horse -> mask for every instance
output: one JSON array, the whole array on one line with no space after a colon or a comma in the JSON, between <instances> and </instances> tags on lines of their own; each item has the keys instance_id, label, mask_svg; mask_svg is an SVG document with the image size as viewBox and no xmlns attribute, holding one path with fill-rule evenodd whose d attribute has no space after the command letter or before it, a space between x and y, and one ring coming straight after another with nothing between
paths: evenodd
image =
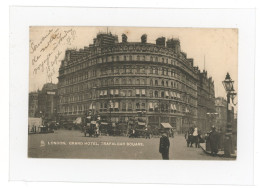
<instances>
[{"instance_id":1,"label":"horse","mask_svg":"<svg viewBox=\"0 0 260 188\"><path fill-rule=\"evenodd\" d=\"M197 128L193 129L194 128L190 128L188 132L186 132L185 137L187 143L187 147L193 147L194 142L195 143L195 147L198 148L199 146L200 134L198 132Z\"/></svg>"}]
</instances>

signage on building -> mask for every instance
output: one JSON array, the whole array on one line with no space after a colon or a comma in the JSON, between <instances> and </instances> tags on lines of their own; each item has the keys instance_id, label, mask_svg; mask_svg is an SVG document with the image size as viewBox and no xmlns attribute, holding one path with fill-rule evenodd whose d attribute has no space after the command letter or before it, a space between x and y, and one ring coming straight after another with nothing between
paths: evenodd
<instances>
[{"instance_id":1,"label":"signage on building","mask_svg":"<svg viewBox=\"0 0 260 188\"><path fill-rule=\"evenodd\" d=\"M51 91L47 91L47 94L51 95L55 95L55 92Z\"/></svg>"}]
</instances>

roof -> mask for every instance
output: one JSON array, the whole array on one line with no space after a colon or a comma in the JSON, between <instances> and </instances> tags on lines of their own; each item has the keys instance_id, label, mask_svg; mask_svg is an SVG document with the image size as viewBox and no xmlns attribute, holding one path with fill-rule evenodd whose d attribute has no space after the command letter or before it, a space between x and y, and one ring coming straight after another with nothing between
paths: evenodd
<instances>
[{"instance_id":1,"label":"roof","mask_svg":"<svg viewBox=\"0 0 260 188\"><path fill-rule=\"evenodd\" d=\"M174 128L168 123L161 123L161 125L165 128Z\"/></svg>"}]
</instances>

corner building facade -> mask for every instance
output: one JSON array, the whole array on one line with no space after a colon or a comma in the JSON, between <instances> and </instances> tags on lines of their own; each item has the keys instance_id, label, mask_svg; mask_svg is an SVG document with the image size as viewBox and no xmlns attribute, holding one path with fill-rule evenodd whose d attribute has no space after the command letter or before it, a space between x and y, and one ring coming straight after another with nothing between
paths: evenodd
<instances>
[{"instance_id":1,"label":"corner building facade","mask_svg":"<svg viewBox=\"0 0 260 188\"><path fill-rule=\"evenodd\" d=\"M181 52L180 47L180 41L177 39L170 39L166 41L164 37L158 38L154 44L146 42L147 36L143 35L140 42L127 42L127 36L123 34L121 43L118 42L118 37L109 33L104 34L100 33L94 40L93 44L79 50L67 50L59 70L59 81L58 85L59 105L58 112L60 117L72 120L80 116L84 116L89 112L100 115L102 120L120 123L126 123L132 119L141 116L148 126L152 128L159 128L162 123L170 123L178 132L182 132L192 126L196 126L198 117L198 68L193 66L193 59L188 59L185 53Z\"/></svg>"}]
</instances>

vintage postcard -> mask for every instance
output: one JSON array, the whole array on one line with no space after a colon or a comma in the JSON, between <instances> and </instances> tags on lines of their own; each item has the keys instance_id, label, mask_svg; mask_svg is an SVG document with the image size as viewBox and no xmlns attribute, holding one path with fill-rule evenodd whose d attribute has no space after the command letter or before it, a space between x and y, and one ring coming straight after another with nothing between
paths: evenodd
<instances>
[{"instance_id":1,"label":"vintage postcard","mask_svg":"<svg viewBox=\"0 0 260 188\"><path fill-rule=\"evenodd\" d=\"M31 26L29 30L29 59L28 153L28 158L107 159L168 160L235 160L237 156L237 114L238 68L238 29L229 28L163 28L141 27L79 27Z\"/></svg>"}]
</instances>

